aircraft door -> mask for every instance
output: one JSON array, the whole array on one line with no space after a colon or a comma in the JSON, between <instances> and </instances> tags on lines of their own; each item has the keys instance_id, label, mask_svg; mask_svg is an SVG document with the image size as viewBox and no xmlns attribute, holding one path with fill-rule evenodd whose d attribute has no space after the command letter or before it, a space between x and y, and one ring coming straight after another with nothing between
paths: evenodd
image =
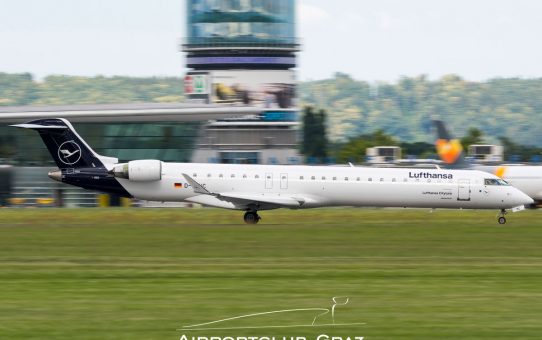
<instances>
[{"instance_id":1,"label":"aircraft door","mask_svg":"<svg viewBox=\"0 0 542 340\"><path fill-rule=\"evenodd\" d=\"M265 176L265 188L268 189L272 189L273 187L273 174L271 173L266 173Z\"/></svg>"},{"instance_id":2,"label":"aircraft door","mask_svg":"<svg viewBox=\"0 0 542 340\"><path fill-rule=\"evenodd\" d=\"M288 187L288 174L286 173L281 173L280 176L281 176L280 183L280 188L283 189L287 189Z\"/></svg>"},{"instance_id":3,"label":"aircraft door","mask_svg":"<svg viewBox=\"0 0 542 340\"><path fill-rule=\"evenodd\" d=\"M470 192L471 194L470 185L470 180L468 179L461 179L459 180L458 181L458 195L457 200L460 201L470 201Z\"/></svg>"}]
</instances>

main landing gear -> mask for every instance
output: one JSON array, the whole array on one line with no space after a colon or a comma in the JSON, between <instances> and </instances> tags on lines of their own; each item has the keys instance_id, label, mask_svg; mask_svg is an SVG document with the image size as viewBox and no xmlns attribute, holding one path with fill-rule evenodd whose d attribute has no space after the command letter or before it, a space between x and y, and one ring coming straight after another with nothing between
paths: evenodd
<instances>
[{"instance_id":1,"label":"main landing gear","mask_svg":"<svg viewBox=\"0 0 542 340\"><path fill-rule=\"evenodd\" d=\"M505 217L506 213L507 213L505 209L501 209L501 211L498 216L498 223L501 224L501 225L506 223L506 219Z\"/></svg>"},{"instance_id":2,"label":"main landing gear","mask_svg":"<svg viewBox=\"0 0 542 340\"><path fill-rule=\"evenodd\" d=\"M244 220L246 224L257 224L261 218L257 213L256 211L247 211L244 215Z\"/></svg>"}]
</instances>

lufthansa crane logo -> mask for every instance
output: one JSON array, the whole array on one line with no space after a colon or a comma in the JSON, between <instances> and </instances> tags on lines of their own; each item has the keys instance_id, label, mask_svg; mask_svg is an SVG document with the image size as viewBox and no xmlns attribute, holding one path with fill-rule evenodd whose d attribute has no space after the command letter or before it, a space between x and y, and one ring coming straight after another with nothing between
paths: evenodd
<instances>
[{"instance_id":1,"label":"lufthansa crane logo","mask_svg":"<svg viewBox=\"0 0 542 340\"><path fill-rule=\"evenodd\" d=\"M58 152L58 156L61 162L67 165L72 165L76 163L81 159L81 155L82 151L79 145L73 141L66 141L59 146Z\"/></svg>"}]
</instances>

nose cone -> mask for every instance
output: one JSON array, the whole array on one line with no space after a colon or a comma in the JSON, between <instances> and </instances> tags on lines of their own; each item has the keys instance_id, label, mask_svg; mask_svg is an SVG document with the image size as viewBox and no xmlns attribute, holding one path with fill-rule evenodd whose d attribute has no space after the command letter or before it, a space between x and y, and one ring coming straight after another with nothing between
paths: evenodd
<instances>
[{"instance_id":1,"label":"nose cone","mask_svg":"<svg viewBox=\"0 0 542 340\"><path fill-rule=\"evenodd\" d=\"M530 205L534 203L534 200L529 196L524 193L518 189L515 189L515 191L513 195L515 204L518 206L525 205Z\"/></svg>"},{"instance_id":2,"label":"nose cone","mask_svg":"<svg viewBox=\"0 0 542 340\"><path fill-rule=\"evenodd\" d=\"M62 182L62 174L60 170L55 170L53 171L49 171L48 176L52 179L56 181Z\"/></svg>"}]
</instances>

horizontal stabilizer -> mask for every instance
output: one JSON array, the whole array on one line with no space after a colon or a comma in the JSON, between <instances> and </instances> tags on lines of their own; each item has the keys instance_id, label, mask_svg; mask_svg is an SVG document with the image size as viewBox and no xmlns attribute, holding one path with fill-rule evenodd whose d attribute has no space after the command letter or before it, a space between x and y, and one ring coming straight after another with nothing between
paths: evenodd
<instances>
[{"instance_id":1,"label":"horizontal stabilizer","mask_svg":"<svg viewBox=\"0 0 542 340\"><path fill-rule=\"evenodd\" d=\"M62 129L66 129L69 127L65 126L43 125L37 124L25 123L26 124L21 124L9 125L12 127L22 128L29 129L57 129L55 130Z\"/></svg>"}]
</instances>

